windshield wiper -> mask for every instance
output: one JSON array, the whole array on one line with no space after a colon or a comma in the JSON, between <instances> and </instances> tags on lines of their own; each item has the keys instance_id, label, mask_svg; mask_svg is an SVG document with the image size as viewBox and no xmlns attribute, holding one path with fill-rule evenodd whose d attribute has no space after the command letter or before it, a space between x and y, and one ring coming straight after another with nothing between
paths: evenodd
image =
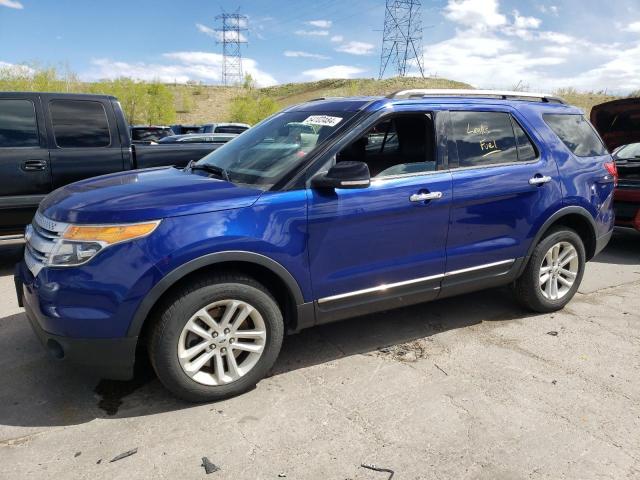
<instances>
[{"instance_id":1,"label":"windshield wiper","mask_svg":"<svg viewBox=\"0 0 640 480\"><path fill-rule=\"evenodd\" d=\"M223 179L228 182L231 182L227 171L220 167L212 165L206 164L197 164L193 161L190 161L188 165L184 168L192 171L195 170L201 170L215 175Z\"/></svg>"}]
</instances>

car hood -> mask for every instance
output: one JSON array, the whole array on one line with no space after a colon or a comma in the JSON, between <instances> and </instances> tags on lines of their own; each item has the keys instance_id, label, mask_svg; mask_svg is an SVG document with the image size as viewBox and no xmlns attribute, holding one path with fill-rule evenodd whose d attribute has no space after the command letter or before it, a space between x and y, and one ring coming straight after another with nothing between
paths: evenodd
<instances>
[{"instance_id":1,"label":"car hood","mask_svg":"<svg viewBox=\"0 0 640 480\"><path fill-rule=\"evenodd\" d=\"M209 212L244 207L253 204L261 194L262 190L240 187L225 181L169 167L159 168L112 174L76 182L56 190L44 199L39 208L41 213L52 220L73 223L125 223L159 219L174 216Z\"/></svg>"},{"instance_id":2,"label":"car hood","mask_svg":"<svg viewBox=\"0 0 640 480\"><path fill-rule=\"evenodd\" d=\"M590 118L591 122L599 133L610 151L620 146L640 142L640 128L637 127L640 122L640 98L628 98L608 102L594 106L591 111Z\"/></svg>"}]
</instances>

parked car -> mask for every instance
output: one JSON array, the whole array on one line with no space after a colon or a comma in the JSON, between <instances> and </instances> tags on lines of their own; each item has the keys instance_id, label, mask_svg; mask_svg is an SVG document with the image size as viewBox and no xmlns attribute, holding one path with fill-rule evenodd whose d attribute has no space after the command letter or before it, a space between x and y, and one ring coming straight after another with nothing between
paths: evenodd
<instances>
[{"instance_id":1,"label":"parked car","mask_svg":"<svg viewBox=\"0 0 640 480\"><path fill-rule=\"evenodd\" d=\"M619 175L619 179L615 194L614 206L617 226L633 228L640 231L640 142L640 102L640 98L629 98L609 102L592 107L591 120L613 154Z\"/></svg>"},{"instance_id":2,"label":"parked car","mask_svg":"<svg viewBox=\"0 0 640 480\"><path fill-rule=\"evenodd\" d=\"M520 92L407 90L388 97L329 99L291 106L184 169L167 168L114 174L75 183L50 194L42 203L28 232L24 259L16 268L17 295L37 336L55 358L82 365L111 378L130 379L136 354L146 349L160 381L176 395L191 401L216 400L247 391L268 372L278 355L284 334L332 321L511 283L518 300L529 310L548 313L563 308L578 290L587 262L609 242L614 222L612 203L615 173L612 157L582 112L555 97ZM318 130L315 145L304 145L287 131L290 123L310 124ZM379 141L376 150L367 150L368 137L382 134L394 142Z\"/></svg>"},{"instance_id":3,"label":"parked car","mask_svg":"<svg viewBox=\"0 0 640 480\"><path fill-rule=\"evenodd\" d=\"M237 137L237 134L222 134L219 133L215 134L192 134L168 136L162 139L159 143L213 143L221 145Z\"/></svg>"},{"instance_id":4,"label":"parked car","mask_svg":"<svg viewBox=\"0 0 640 480\"><path fill-rule=\"evenodd\" d=\"M209 123L201 126L198 133L210 133L233 134L238 134L242 133L247 130L252 126L244 123Z\"/></svg>"},{"instance_id":5,"label":"parked car","mask_svg":"<svg viewBox=\"0 0 640 480\"><path fill-rule=\"evenodd\" d=\"M201 127L198 125L188 125L178 124L176 125L172 125L171 128L175 135L180 135L194 133L201 133L200 131Z\"/></svg>"},{"instance_id":6,"label":"parked car","mask_svg":"<svg viewBox=\"0 0 640 480\"><path fill-rule=\"evenodd\" d=\"M184 166L191 160L198 160L219 146L215 144L132 145L129 135L129 129L120 105L114 97L98 95L60 94L25 92L0 92L0 236L20 235L31 220L40 202L47 193L69 183L86 178L126 170L171 165ZM134 127L134 134L138 135L138 127ZM167 127L157 127L164 132Z\"/></svg>"},{"instance_id":7,"label":"parked car","mask_svg":"<svg viewBox=\"0 0 640 480\"><path fill-rule=\"evenodd\" d=\"M131 139L131 143L136 144L153 144L157 143L162 139L175 134L171 128L166 126L136 125L130 127L129 131Z\"/></svg>"}]
</instances>

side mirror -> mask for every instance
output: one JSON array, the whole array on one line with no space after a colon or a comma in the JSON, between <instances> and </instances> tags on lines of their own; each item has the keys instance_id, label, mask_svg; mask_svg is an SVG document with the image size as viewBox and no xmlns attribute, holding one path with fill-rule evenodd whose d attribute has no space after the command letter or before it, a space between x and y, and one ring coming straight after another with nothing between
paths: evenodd
<instances>
[{"instance_id":1,"label":"side mirror","mask_svg":"<svg viewBox=\"0 0 640 480\"><path fill-rule=\"evenodd\" d=\"M337 163L326 172L318 174L311 179L311 187L318 189L332 189L339 188L343 189L366 188L370 185L370 173L367 164L363 162L353 161L345 161Z\"/></svg>"}]
</instances>

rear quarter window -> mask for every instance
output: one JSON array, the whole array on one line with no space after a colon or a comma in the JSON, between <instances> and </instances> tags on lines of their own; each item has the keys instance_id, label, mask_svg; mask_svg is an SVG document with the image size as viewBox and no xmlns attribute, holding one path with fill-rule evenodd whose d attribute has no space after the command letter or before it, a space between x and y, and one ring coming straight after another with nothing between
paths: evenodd
<instances>
[{"instance_id":1,"label":"rear quarter window","mask_svg":"<svg viewBox=\"0 0 640 480\"><path fill-rule=\"evenodd\" d=\"M542 116L547 124L567 147L578 157L589 157L605 155L608 153L604 145L589 122L585 119L583 115L575 114L546 114Z\"/></svg>"}]
</instances>

